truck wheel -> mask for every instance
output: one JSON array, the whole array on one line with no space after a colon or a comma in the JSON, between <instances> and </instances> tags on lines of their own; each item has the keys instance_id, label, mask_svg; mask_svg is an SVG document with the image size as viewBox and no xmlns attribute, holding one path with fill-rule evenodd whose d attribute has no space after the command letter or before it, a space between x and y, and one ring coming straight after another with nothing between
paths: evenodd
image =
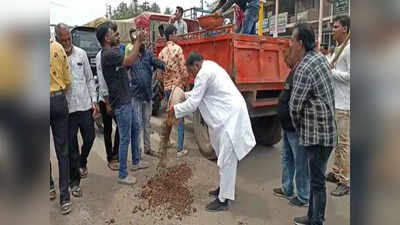
<instances>
[{"instance_id":1,"label":"truck wheel","mask_svg":"<svg viewBox=\"0 0 400 225\"><path fill-rule=\"evenodd\" d=\"M163 88L161 83L157 78L156 76L153 76L152 83L152 114L153 116L157 116L159 113L161 106L161 102L163 98Z\"/></svg>"},{"instance_id":2,"label":"truck wheel","mask_svg":"<svg viewBox=\"0 0 400 225\"><path fill-rule=\"evenodd\" d=\"M216 154L211 145L208 132L208 128L204 121L203 120L199 111L197 110L198 111L194 112L193 119L194 129L194 133L197 145L198 145L200 153L207 159L212 160L216 160L217 158Z\"/></svg>"},{"instance_id":3,"label":"truck wheel","mask_svg":"<svg viewBox=\"0 0 400 225\"><path fill-rule=\"evenodd\" d=\"M278 116L270 116L266 117L252 118L252 124L253 130L257 143L267 146L272 146L278 143L281 139L282 138L281 133L281 125Z\"/></svg>"},{"instance_id":4,"label":"truck wheel","mask_svg":"<svg viewBox=\"0 0 400 225\"><path fill-rule=\"evenodd\" d=\"M153 99L155 100L152 100L152 115L154 116L158 116L159 114L160 109L161 105L161 100L157 99Z\"/></svg>"}]
</instances>

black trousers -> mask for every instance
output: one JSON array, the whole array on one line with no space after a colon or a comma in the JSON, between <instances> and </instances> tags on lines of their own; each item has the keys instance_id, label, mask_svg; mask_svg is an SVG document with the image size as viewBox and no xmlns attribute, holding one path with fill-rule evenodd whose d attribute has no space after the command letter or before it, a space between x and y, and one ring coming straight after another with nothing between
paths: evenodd
<instances>
[{"instance_id":1,"label":"black trousers","mask_svg":"<svg viewBox=\"0 0 400 225\"><path fill-rule=\"evenodd\" d=\"M53 136L55 152L58 160L59 176L60 199L60 203L62 203L70 200L70 196L68 188L69 178L70 164L68 142L68 107L66 99L64 95L60 95L58 96L50 97L50 124ZM53 180L51 176L51 164L50 166L50 185L54 184Z\"/></svg>"},{"instance_id":2,"label":"black trousers","mask_svg":"<svg viewBox=\"0 0 400 225\"><path fill-rule=\"evenodd\" d=\"M112 122L113 118L117 125L117 122L115 116L111 116L107 114L105 103L101 101L99 105L100 107L100 111L102 115L104 128L104 138L105 146L107 157L108 162L109 162L114 159L118 158L119 142L119 134L118 127L117 127L114 138L114 146L112 143Z\"/></svg>"},{"instance_id":3,"label":"black trousers","mask_svg":"<svg viewBox=\"0 0 400 225\"><path fill-rule=\"evenodd\" d=\"M326 199L326 186L325 175L327 167L328 160L333 148L331 147L326 147L319 145L305 147L306 153L307 151L309 169L310 179L310 192L308 213L308 217L310 221L310 225L322 225L325 219Z\"/></svg>"},{"instance_id":4,"label":"black trousers","mask_svg":"<svg viewBox=\"0 0 400 225\"><path fill-rule=\"evenodd\" d=\"M95 133L94 122L92 116L92 110L88 110L86 111L82 111L74 112L69 114L69 138L70 160L70 185L71 187L80 185L80 175L79 168L87 168L87 159L93 145L95 137ZM78 133L79 128L82 137L83 143L81 148L81 152L79 154Z\"/></svg>"}]
</instances>

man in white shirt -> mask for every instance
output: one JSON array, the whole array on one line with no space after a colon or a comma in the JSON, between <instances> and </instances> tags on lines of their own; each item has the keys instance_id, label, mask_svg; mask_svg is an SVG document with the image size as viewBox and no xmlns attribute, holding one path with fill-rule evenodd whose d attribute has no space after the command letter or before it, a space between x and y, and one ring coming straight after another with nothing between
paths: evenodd
<instances>
[{"instance_id":1,"label":"man in white shirt","mask_svg":"<svg viewBox=\"0 0 400 225\"><path fill-rule=\"evenodd\" d=\"M176 7L175 17L172 17L169 22L174 25L177 29L177 35L180 35L188 33L187 24L183 19L183 8L179 6Z\"/></svg>"},{"instance_id":2,"label":"man in white shirt","mask_svg":"<svg viewBox=\"0 0 400 225\"><path fill-rule=\"evenodd\" d=\"M82 197L80 186L81 177L85 178L88 172L87 165L87 160L95 139L95 130L92 115L97 113L98 109L96 95L96 87L88 58L86 52L82 49L72 45L70 32L68 25L60 23L56 27L56 39L63 47L67 55L67 58L71 74L71 86L65 95L68 103L69 115L68 128L69 126L69 137L70 177L70 182L71 192L74 197ZM83 141L80 154L79 152L78 133L79 128Z\"/></svg>"},{"instance_id":3,"label":"man in white shirt","mask_svg":"<svg viewBox=\"0 0 400 225\"><path fill-rule=\"evenodd\" d=\"M330 193L334 196L343 196L349 193L350 187L350 41L345 43L346 38L350 30L350 17L346 15L335 17L333 28L334 37L338 44L338 46L330 59L333 59L337 53L337 51L341 46L345 44L345 46L335 65L331 65L332 71L332 75L335 91L335 100L336 118L338 137L338 144L335 150L335 159L333 167L327 176L327 180L331 182L337 183L337 188Z\"/></svg>"},{"instance_id":4,"label":"man in white shirt","mask_svg":"<svg viewBox=\"0 0 400 225\"><path fill-rule=\"evenodd\" d=\"M181 118L196 111L198 108L204 120L208 126L211 144L218 158L217 165L219 168L220 180L220 184L216 191L210 191L210 195L215 195L216 199L205 207L207 211L222 211L228 209L228 200L234 200L235 194L235 187L237 166L238 162L246 156L256 144L245 100L225 70L215 62L206 60L197 52L191 52L186 61L186 66L189 73L195 77L193 90L185 93L186 101L175 105L169 109L170 118Z\"/></svg>"}]
</instances>

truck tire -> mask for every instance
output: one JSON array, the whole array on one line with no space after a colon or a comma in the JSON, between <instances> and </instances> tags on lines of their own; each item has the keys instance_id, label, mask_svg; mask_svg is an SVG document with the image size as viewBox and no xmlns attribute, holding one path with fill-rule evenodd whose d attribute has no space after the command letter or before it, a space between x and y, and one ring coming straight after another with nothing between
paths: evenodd
<instances>
[{"instance_id":1,"label":"truck tire","mask_svg":"<svg viewBox=\"0 0 400 225\"><path fill-rule=\"evenodd\" d=\"M157 77L155 76L153 76L152 83L152 115L155 116L159 115L160 110L161 106L161 102L164 96L163 95L163 87L161 83Z\"/></svg>"},{"instance_id":2,"label":"truck tire","mask_svg":"<svg viewBox=\"0 0 400 225\"><path fill-rule=\"evenodd\" d=\"M208 128L204 121L203 120L199 111L198 109L193 115L193 122L195 139L200 151L201 155L205 157L206 159L214 161L218 158L217 157L214 150L211 145L208 132Z\"/></svg>"},{"instance_id":3,"label":"truck tire","mask_svg":"<svg viewBox=\"0 0 400 225\"><path fill-rule=\"evenodd\" d=\"M274 115L276 116L271 116L255 118L252 118L252 124L253 130L256 140L257 143L260 144L267 146L272 146L278 143L281 139L282 138L281 133L281 125L278 116Z\"/></svg>"}]
</instances>

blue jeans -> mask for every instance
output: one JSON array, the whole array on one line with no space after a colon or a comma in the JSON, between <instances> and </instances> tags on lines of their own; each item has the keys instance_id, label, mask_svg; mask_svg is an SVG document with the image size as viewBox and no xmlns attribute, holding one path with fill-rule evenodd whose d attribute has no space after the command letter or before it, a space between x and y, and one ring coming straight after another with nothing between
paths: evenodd
<instances>
[{"instance_id":1,"label":"blue jeans","mask_svg":"<svg viewBox=\"0 0 400 225\"><path fill-rule=\"evenodd\" d=\"M245 11L245 15L240 33L245 34L256 34L256 22L258 21L259 13L259 0L250 0L247 5L247 9Z\"/></svg>"},{"instance_id":2,"label":"blue jeans","mask_svg":"<svg viewBox=\"0 0 400 225\"><path fill-rule=\"evenodd\" d=\"M310 146L304 147L307 153L309 169L310 179L310 193L308 213L308 217L310 221L310 225L322 225L325 219L326 199L326 186L325 175L327 167L328 160L333 148L334 147L326 147L318 145Z\"/></svg>"},{"instance_id":3,"label":"blue jeans","mask_svg":"<svg viewBox=\"0 0 400 225\"><path fill-rule=\"evenodd\" d=\"M177 151L179 152L183 150L184 140L184 118L180 119L177 125L178 141L178 149ZM170 93L171 95L171 90L167 90L165 93L166 98L169 99Z\"/></svg>"},{"instance_id":4,"label":"blue jeans","mask_svg":"<svg viewBox=\"0 0 400 225\"><path fill-rule=\"evenodd\" d=\"M130 102L129 104L123 105L115 109L114 112L117 120L120 138L119 149L119 178L124 179L128 175L127 170L127 159L129 142L131 142L132 160L133 164L136 165L140 162L140 158L138 146L138 140L139 126L136 112Z\"/></svg>"},{"instance_id":5,"label":"blue jeans","mask_svg":"<svg viewBox=\"0 0 400 225\"><path fill-rule=\"evenodd\" d=\"M304 203L308 203L309 199L310 186L310 182L307 159L307 153L302 146L299 145L299 138L296 132L287 131L283 130L283 146L281 154L282 180L282 186L283 192L287 195L293 195L294 191L293 179L294 177L296 182L297 197L300 201Z\"/></svg>"}]
</instances>

